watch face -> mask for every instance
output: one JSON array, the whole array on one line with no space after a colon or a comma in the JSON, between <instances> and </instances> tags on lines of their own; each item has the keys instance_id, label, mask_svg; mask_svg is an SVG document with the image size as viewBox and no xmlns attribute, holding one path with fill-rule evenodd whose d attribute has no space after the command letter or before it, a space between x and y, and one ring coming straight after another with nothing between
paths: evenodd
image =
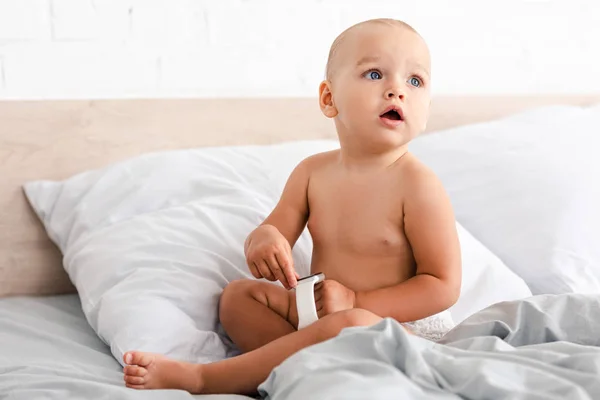
<instances>
[{"instance_id":1,"label":"watch face","mask_svg":"<svg viewBox=\"0 0 600 400\"><path fill-rule=\"evenodd\" d=\"M321 273L316 273L299 279L297 281L299 282L321 275Z\"/></svg>"}]
</instances>

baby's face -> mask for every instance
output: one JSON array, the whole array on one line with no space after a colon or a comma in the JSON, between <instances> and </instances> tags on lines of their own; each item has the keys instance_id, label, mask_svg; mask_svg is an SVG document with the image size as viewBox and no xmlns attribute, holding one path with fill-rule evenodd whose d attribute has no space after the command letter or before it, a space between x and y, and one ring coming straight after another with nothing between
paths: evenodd
<instances>
[{"instance_id":1,"label":"baby's face","mask_svg":"<svg viewBox=\"0 0 600 400\"><path fill-rule=\"evenodd\" d=\"M428 116L430 101L430 58L427 46L419 35L405 27L382 24L369 24L349 33L340 45L332 70L332 74L329 84L332 95L333 110L338 133L347 140L359 139L361 143L377 146L400 146L405 144L424 130Z\"/></svg>"}]
</instances>

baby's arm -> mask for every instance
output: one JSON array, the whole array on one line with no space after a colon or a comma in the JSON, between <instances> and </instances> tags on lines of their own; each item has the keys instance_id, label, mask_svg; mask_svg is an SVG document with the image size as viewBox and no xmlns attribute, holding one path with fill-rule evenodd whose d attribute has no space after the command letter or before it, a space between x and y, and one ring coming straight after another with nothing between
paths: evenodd
<instances>
[{"instance_id":1,"label":"baby's arm","mask_svg":"<svg viewBox=\"0 0 600 400\"><path fill-rule=\"evenodd\" d=\"M298 164L291 174L287 181L280 199L272 212L258 227L250 233L245 242L245 252L248 265L254 276L258 278L263 277L269 280L280 280L286 288L296 287L297 275L294 270L291 249L306 226L309 212L307 195L311 164L310 157Z\"/></svg>"},{"instance_id":2,"label":"baby's arm","mask_svg":"<svg viewBox=\"0 0 600 400\"><path fill-rule=\"evenodd\" d=\"M308 202L308 186L311 164L311 159L307 158L298 164L292 172L286 183L279 201L274 209L261 225L271 225L277 228L290 244L292 248L307 224L309 211Z\"/></svg>"},{"instance_id":3,"label":"baby's arm","mask_svg":"<svg viewBox=\"0 0 600 400\"><path fill-rule=\"evenodd\" d=\"M416 276L400 284L391 287L356 293L356 307L369 310L383 317L392 317L401 322L418 320L440 312L452 306L459 299L462 275L460 248L455 221L450 201L439 179L428 169L418 165L412 172L406 182L408 195L404 202L404 228L416 261Z\"/></svg>"}]
</instances>

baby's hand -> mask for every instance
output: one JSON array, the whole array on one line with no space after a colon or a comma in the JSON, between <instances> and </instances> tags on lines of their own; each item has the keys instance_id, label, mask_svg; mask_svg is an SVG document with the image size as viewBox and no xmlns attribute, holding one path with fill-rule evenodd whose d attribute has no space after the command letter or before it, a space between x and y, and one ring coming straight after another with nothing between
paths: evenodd
<instances>
[{"instance_id":1,"label":"baby's hand","mask_svg":"<svg viewBox=\"0 0 600 400\"><path fill-rule=\"evenodd\" d=\"M356 295L354 291L348 288L342 284L334 280L327 280L327 279L315 285L315 303L318 316L321 318L326 315L340 311L354 308L355 306Z\"/></svg>"},{"instance_id":2,"label":"baby's hand","mask_svg":"<svg viewBox=\"0 0 600 400\"><path fill-rule=\"evenodd\" d=\"M288 241L279 231L276 227L269 225L262 225L252 232L247 241L245 251L247 264L253 276L258 279L264 278L270 281L280 281L286 289L290 289L296 286L299 276L294 270L292 254L291 248Z\"/></svg>"}]
</instances>

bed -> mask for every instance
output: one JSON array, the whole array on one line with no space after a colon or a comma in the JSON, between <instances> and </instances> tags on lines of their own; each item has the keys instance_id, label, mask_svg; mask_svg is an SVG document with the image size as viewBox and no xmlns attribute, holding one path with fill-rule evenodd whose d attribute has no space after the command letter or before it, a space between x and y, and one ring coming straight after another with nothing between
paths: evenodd
<instances>
[{"instance_id":1,"label":"bed","mask_svg":"<svg viewBox=\"0 0 600 400\"><path fill-rule=\"evenodd\" d=\"M322 116L314 99L174 99L170 100L32 101L0 102L0 341L0 393L4 399L102 398L121 399L150 398L173 399L196 397L209 399L213 396L195 396L179 391L141 392L125 388L122 382L121 366L107 340L92 328L94 317L83 312L81 300L63 266L62 252L41 217L23 191L23 185L35 180L60 181L84 171L102 168L146 153L213 146L265 145L314 140L336 141L333 124ZM523 97L440 97L434 99L427 132L443 132L448 136L463 125L480 124L543 107L577 107L600 103L600 96L559 96ZM285 364L265 383L263 396L276 398L307 398L302 379L320 372L303 369L303 359L312 353L308 352L296 355L292 364ZM464 349L468 347L464 340L480 335L499 337L498 329L509 326L507 332L521 332L521 321L501 324L498 312L493 310L467 322L449 341L461 342ZM547 304L546 314L558 318L565 304L578 304L588 318L598 319L590 302L595 301L584 294L562 298L556 293L544 293L540 288L540 297L512 306L522 310L540 309L539 304ZM573 320L566 326L553 327L557 340L589 341L581 332L581 319ZM406 339L386 321L378 328L401 342ZM474 235L488 238L474 220L470 227ZM361 332L350 332L343 340L360 340ZM458 206L457 218L466 217L467 204ZM352 371L352 359L335 361ZM580 382L584 394L598 389ZM323 353L340 351L333 341L331 351L323 346ZM221 395L213 398L245 398L241 396ZM514 345L525 344L521 337L513 340ZM547 339L542 331L537 339L540 343ZM348 378L332 377L333 381L346 382ZM279 382L286 373L291 377L287 382ZM530 316L533 311L521 311L519 315ZM417 396L432 394L421 389ZM365 373L360 369L352 372L358 376ZM451 355L440 353L439 360ZM317 398L330 398L324 393ZM495 252L494 243L487 244ZM503 316L510 315L505 307Z\"/></svg>"}]
</instances>

